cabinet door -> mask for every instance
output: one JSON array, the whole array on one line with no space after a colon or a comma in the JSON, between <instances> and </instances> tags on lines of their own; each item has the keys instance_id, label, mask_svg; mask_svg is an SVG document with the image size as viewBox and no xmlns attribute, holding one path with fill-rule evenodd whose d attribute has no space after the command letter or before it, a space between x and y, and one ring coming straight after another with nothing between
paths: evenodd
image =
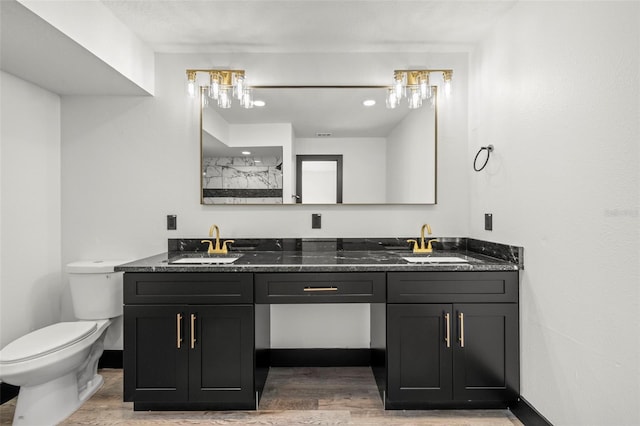
<instances>
[{"instance_id":1,"label":"cabinet door","mask_svg":"<svg viewBox=\"0 0 640 426\"><path fill-rule=\"evenodd\" d=\"M189 315L188 320L191 327L189 337L189 361L190 365L189 380L189 400L195 402L228 402L251 403L254 398L254 332L253 305L237 306L232 305L200 306L189 306ZM191 345L192 331L195 342Z\"/></svg>"},{"instance_id":2,"label":"cabinet door","mask_svg":"<svg viewBox=\"0 0 640 426\"><path fill-rule=\"evenodd\" d=\"M508 401L517 399L519 386L519 350L518 305L514 304L454 304L456 315L456 341L453 361L454 381L454 400L474 401Z\"/></svg>"},{"instance_id":3,"label":"cabinet door","mask_svg":"<svg viewBox=\"0 0 640 426\"><path fill-rule=\"evenodd\" d=\"M387 399L391 402L395 401L412 402L435 401L449 401L452 396L452 350L447 343L447 314L449 314L449 335L452 339L452 305L446 304L390 304L387 311L388 391Z\"/></svg>"},{"instance_id":4,"label":"cabinet door","mask_svg":"<svg viewBox=\"0 0 640 426\"><path fill-rule=\"evenodd\" d=\"M179 338L183 336L187 326L185 318L184 306L147 306L133 305L124 307L124 401L186 401L188 396L188 356L186 339L179 343Z\"/></svg>"}]
</instances>

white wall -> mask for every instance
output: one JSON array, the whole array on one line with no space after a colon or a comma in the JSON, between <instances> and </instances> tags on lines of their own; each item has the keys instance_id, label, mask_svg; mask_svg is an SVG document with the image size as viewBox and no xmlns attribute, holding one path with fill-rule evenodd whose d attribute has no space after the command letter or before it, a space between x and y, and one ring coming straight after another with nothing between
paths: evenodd
<instances>
[{"instance_id":1,"label":"white wall","mask_svg":"<svg viewBox=\"0 0 640 426\"><path fill-rule=\"evenodd\" d=\"M414 203L427 202L436 202L436 183L437 179L436 160L437 145L435 137L430 138L425 135L436 135L435 114L426 101L424 107L412 111L389 133L386 150L387 170L386 180L387 190L387 201L392 203L399 202Z\"/></svg>"},{"instance_id":2,"label":"white wall","mask_svg":"<svg viewBox=\"0 0 640 426\"><path fill-rule=\"evenodd\" d=\"M205 237L211 223L218 223L223 238L260 237L355 237L416 236L422 223L430 222L436 235L463 236L467 234L467 160L459 154L467 147L466 54L376 53L372 54L305 54L163 55L156 55L156 96L152 98L120 97L65 97L62 101L62 160L63 262L95 258L139 258L166 251L166 238ZM426 206L201 206L199 194L200 165L198 100L189 98L185 92L185 69L229 66L245 69L251 84L381 84L392 79L392 70L404 68L407 64L456 69L456 90L452 99L440 107L439 205ZM381 80L371 79L369 70L383 62L390 72ZM304 336L304 330L296 317L290 317L288 333ZM166 214L178 214L178 231L166 231ZM368 335L368 328L359 327L362 312L355 310L352 322L362 336ZM311 213L322 213L322 230L311 229ZM269 75L279 77L280 81L265 79ZM71 316L71 310L66 307L62 315ZM346 81L344 69L352 70ZM336 336L335 344L340 345L340 336ZM329 307L326 315L333 315Z\"/></svg>"},{"instance_id":3,"label":"white wall","mask_svg":"<svg viewBox=\"0 0 640 426\"><path fill-rule=\"evenodd\" d=\"M521 394L555 425L640 425L640 402L639 213L639 104L640 2L519 2L490 33L472 61L469 160L481 146L493 144L496 148L486 169L480 173L470 172L470 236L525 246L525 268L521 288ZM484 212L493 212L494 232L483 231Z\"/></svg>"},{"instance_id":4,"label":"white wall","mask_svg":"<svg viewBox=\"0 0 640 426\"><path fill-rule=\"evenodd\" d=\"M6 73L0 71L0 135L1 189L0 212L0 348L21 336L36 329L59 321L61 295L66 284L62 282L61 267L60 150L60 100L58 96Z\"/></svg>"}]
</instances>

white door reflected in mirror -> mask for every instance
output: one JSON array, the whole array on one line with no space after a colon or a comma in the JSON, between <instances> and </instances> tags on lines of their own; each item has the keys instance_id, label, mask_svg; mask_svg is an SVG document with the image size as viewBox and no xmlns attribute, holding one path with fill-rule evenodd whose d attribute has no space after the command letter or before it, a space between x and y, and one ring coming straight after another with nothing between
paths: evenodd
<instances>
[{"instance_id":1,"label":"white door reflected in mirror","mask_svg":"<svg viewBox=\"0 0 640 426\"><path fill-rule=\"evenodd\" d=\"M302 161L302 191L301 195L304 203L319 204L330 204L337 203L337 162L333 161Z\"/></svg>"},{"instance_id":2,"label":"white door reflected in mirror","mask_svg":"<svg viewBox=\"0 0 640 426\"><path fill-rule=\"evenodd\" d=\"M343 155L296 155L296 185L297 203L312 204L341 204L343 200Z\"/></svg>"}]
</instances>

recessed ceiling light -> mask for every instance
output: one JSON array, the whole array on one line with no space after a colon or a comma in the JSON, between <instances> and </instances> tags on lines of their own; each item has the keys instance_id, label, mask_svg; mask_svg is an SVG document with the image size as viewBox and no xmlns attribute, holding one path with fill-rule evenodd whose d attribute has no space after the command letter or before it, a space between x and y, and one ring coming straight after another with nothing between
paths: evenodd
<instances>
[{"instance_id":1,"label":"recessed ceiling light","mask_svg":"<svg viewBox=\"0 0 640 426\"><path fill-rule=\"evenodd\" d=\"M242 151L241 153L244 155L249 155L252 153L249 151Z\"/></svg>"},{"instance_id":2,"label":"recessed ceiling light","mask_svg":"<svg viewBox=\"0 0 640 426\"><path fill-rule=\"evenodd\" d=\"M262 100L254 100L253 103L254 106L259 107L264 107L266 104L266 102Z\"/></svg>"},{"instance_id":3,"label":"recessed ceiling light","mask_svg":"<svg viewBox=\"0 0 640 426\"><path fill-rule=\"evenodd\" d=\"M362 102L364 106L368 107L372 106L376 104L376 101L372 99L367 99Z\"/></svg>"}]
</instances>

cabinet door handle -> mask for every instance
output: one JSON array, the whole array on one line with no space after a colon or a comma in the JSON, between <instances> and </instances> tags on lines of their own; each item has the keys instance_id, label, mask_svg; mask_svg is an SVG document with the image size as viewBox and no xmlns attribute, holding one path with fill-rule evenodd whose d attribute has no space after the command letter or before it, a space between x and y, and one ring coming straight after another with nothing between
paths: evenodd
<instances>
[{"instance_id":1,"label":"cabinet door handle","mask_svg":"<svg viewBox=\"0 0 640 426\"><path fill-rule=\"evenodd\" d=\"M460 338L459 336L460 346L462 348L464 348L464 315L461 311L458 315L460 324Z\"/></svg>"},{"instance_id":2,"label":"cabinet door handle","mask_svg":"<svg viewBox=\"0 0 640 426\"><path fill-rule=\"evenodd\" d=\"M194 350L196 341L195 334L195 327L196 317L195 313L190 315L191 321L191 328L190 326L191 339L190 346L192 350L193 348Z\"/></svg>"},{"instance_id":3,"label":"cabinet door handle","mask_svg":"<svg viewBox=\"0 0 640 426\"><path fill-rule=\"evenodd\" d=\"M303 291L306 292L317 292L332 291L336 291L339 289L336 287L332 286L330 287L305 287Z\"/></svg>"},{"instance_id":4,"label":"cabinet door handle","mask_svg":"<svg viewBox=\"0 0 640 426\"><path fill-rule=\"evenodd\" d=\"M446 347L449 348L450 348L450 315L448 312L444 314L445 320L446 333L445 337Z\"/></svg>"},{"instance_id":5,"label":"cabinet door handle","mask_svg":"<svg viewBox=\"0 0 640 426\"><path fill-rule=\"evenodd\" d=\"M181 330L182 332L182 317L181 313L176 314L177 327L176 325L177 335L177 349L181 349L181 344L183 340Z\"/></svg>"}]
</instances>

